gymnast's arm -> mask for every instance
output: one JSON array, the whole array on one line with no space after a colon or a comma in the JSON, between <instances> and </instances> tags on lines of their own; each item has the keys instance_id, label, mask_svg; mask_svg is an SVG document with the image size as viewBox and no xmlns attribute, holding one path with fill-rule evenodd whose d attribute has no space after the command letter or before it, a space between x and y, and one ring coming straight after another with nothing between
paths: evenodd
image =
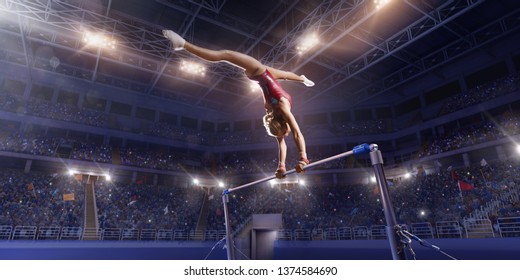
<instances>
[{"instance_id":1,"label":"gymnast's arm","mask_svg":"<svg viewBox=\"0 0 520 280\"><path fill-rule=\"evenodd\" d=\"M287 151L287 147L283 136L277 138L279 149L279 162L278 167L275 173L275 175L278 179L282 179L285 177L284 173L286 172L285 163L286 155Z\"/></svg>"},{"instance_id":2,"label":"gymnast's arm","mask_svg":"<svg viewBox=\"0 0 520 280\"><path fill-rule=\"evenodd\" d=\"M276 137L278 143L279 151L279 166L281 165L285 166L286 157L287 153L287 146L283 136L279 137Z\"/></svg>"}]
</instances>

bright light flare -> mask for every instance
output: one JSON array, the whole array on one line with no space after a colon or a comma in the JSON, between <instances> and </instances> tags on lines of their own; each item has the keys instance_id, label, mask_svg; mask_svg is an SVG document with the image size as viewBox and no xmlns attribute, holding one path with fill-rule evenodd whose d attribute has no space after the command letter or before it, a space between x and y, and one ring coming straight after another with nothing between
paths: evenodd
<instances>
[{"instance_id":1,"label":"bright light flare","mask_svg":"<svg viewBox=\"0 0 520 280\"><path fill-rule=\"evenodd\" d=\"M314 33L312 33L301 39L300 44L298 44L296 48L298 52L299 55L301 55L309 50L318 44L319 44L319 40L317 35Z\"/></svg>"},{"instance_id":2,"label":"bright light flare","mask_svg":"<svg viewBox=\"0 0 520 280\"><path fill-rule=\"evenodd\" d=\"M390 2L392 0L374 0L374 2L376 9L380 9Z\"/></svg>"},{"instance_id":3,"label":"bright light flare","mask_svg":"<svg viewBox=\"0 0 520 280\"><path fill-rule=\"evenodd\" d=\"M110 174L105 174L104 177L105 175L105 179L107 182L111 182L112 180L112 178Z\"/></svg>"},{"instance_id":4,"label":"bright light flare","mask_svg":"<svg viewBox=\"0 0 520 280\"><path fill-rule=\"evenodd\" d=\"M197 62L184 60L181 62L181 66L180 68L181 70L191 74L202 76L205 76L206 68L203 64Z\"/></svg>"},{"instance_id":5,"label":"bright light flare","mask_svg":"<svg viewBox=\"0 0 520 280\"><path fill-rule=\"evenodd\" d=\"M77 172L77 171L73 169L69 169L68 172L68 173L70 176L74 176Z\"/></svg>"},{"instance_id":6,"label":"bright light flare","mask_svg":"<svg viewBox=\"0 0 520 280\"><path fill-rule=\"evenodd\" d=\"M250 85L250 88L251 92L254 92L260 89L261 89L258 83L254 81L249 81Z\"/></svg>"},{"instance_id":7,"label":"bright light flare","mask_svg":"<svg viewBox=\"0 0 520 280\"><path fill-rule=\"evenodd\" d=\"M219 181L218 183L218 187L223 188L225 187L225 184L223 182Z\"/></svg>"},{"instance_id":8,"label":"bright light flare","mask_svg":"<svg viewBox=\"0 0 520 280\"><path fill-rule=\"evenodd\" d=\"M193 179L193 184L198 185L199 184L199 180L197 179Z\"/></svg>"},{"instance_id":9,"label":"bright light flare","mask_svg":"<svg viewBox=\"0 0 520 280\"><path fill-rule=\"evenodd\" d=\"M409 172L404 174L404 178L407 179L411 178L411 174Z\"/></svg>"},{"instance_id":10,"label":"bright light flare","mask_svg":"<svg viewBox=\"0 0 520 280\"><path fill-rule=\"evenodd\" d=\"M113 39L109 38L101 33L97 33L85 32L83 39L87 46L92 46L99 47L107 49L115 49L117 42Z\"/></svg>"},{"instance_id":11,"label":"bright light flare","mask_svg":"<svg viewBox=\"0 0 520 280\"><path fill-rule=\"evenodd\" d=\"M516 148L517 153L520 154L520 145L517 145Z\"/></svg>"}]
</instances>

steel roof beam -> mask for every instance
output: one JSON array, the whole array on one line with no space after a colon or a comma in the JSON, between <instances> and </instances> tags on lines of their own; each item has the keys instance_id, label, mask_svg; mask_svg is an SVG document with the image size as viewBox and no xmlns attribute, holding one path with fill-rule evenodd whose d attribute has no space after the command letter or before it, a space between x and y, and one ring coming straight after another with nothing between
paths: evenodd
<instances>
[{"instance_id":1,"label":"steel roof beam","mask_svg":"<svg viewBox=\"0 0 520 280\"><path fill-rule=\"evenodd\" d=\"M327 92L344 82L348 79L364 71L373 66L387 57L403 49L424 36L441 27L445 24L470 10L484 2L484 0L477 0L473 1L452 1L444 3L432 12L439 15L440 22L436 22L426 15L421 18L380 44L383 48L373 48L357 59L349 63L341 68L349 73L349 75L340 80L335 80L333 84L327 81L335 78L336 73L333 73L319 83L325 82L329 87L322 89L321 93L314 95L300 105L303 106L312 100L321 96L323 92ZM385 48L388 52L380 51ZM419 71L419 69L413 71Z\"/></svg>"},{"instance_id":2,"label":"steel roof beam","mask_svg":"<svg viewBox=\"0 0 520 280\"><path fill-rule=\"evenodd\" d=\"M477 30L466 36L469 40L465 38L461 38L421 59L421 63L426 66L422 71L414 72L409 72L410 69L403 69L396 73L387 76L375 82L373 86L367 86L351 95L355 98L348 105L353 106L375 97L420 75L432 70L437 67L475 50L490 42L520 29L520 8L500 19L496 20ZM476 42L474 45L468 42Z\"/></svg>"}]
</instances>

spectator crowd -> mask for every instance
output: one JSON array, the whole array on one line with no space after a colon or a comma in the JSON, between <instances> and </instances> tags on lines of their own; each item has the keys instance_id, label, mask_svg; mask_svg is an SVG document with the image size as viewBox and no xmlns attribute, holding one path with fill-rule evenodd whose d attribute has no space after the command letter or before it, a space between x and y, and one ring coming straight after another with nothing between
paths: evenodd
<instances>
[{"instance_id":1,"label":"spectator crowd","mask_svg":"<svg viewBox=\"0 0 520 280\"><path fill-rule=\"evenodd\" d=\"M233 228L247 222L252 214L271 213L282 213L285 229L308 229L384 225L385 219L378 189L375 184L326 186L322 185L312 185L304 186L296 184L270 185L263 184L235 192L229 197L230 217ZM505 191L520 188L520 162L505 161L457 169L443 170L437 173L425 174L389 183L389 191L398 223L408 224L420 222L455 221L462 223L463 219L489 202L500 198ZM204 222L205 228L218 230L225 229L221 197L222 189L217 187L150 185L141 183L105 182L98 181L94 187L100 228L151 229L196 229L198 223ZM0 173L0 225L73 226L81 227L83 222L84 184L67 175L27 173L6 170ZM489 213L489 218L495 220L499 217L520 217L520 197L511 197L497 209ZM461 190L458 185L459 179L471 185L471 189ZM74 200L65 200L63 194L74 194ZM209 206L202 211L204 202Z\"/></svg>"}]
</instances>

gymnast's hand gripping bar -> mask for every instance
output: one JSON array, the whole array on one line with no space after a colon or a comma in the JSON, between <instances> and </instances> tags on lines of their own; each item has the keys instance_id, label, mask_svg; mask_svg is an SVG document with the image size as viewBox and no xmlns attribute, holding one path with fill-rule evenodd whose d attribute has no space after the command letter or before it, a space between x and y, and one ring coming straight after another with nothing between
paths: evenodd
<instances>
[{"instance_id":1,"label":"gymnast's hand gripping bar","mask_svg":"<svg viewBox=\"0 0 520 280\"><path fill-rule=\"evenodd\" d=\"M365 143L355 147L350 151L345 152L334 156L317 161L311 163L307 165L303 168L305 170L324 163L332 161L337 159L354 155L364 154L377 149L378 148L376 144L372 144L370 145ZM234 188L226 189L223 193L224 196L234 191L254 185L271 180L278 178L274 175L273 175L242 185ZM285 176L296 172L295 168L287 171L283 174Z\"/></svg>"}]
</instances>

